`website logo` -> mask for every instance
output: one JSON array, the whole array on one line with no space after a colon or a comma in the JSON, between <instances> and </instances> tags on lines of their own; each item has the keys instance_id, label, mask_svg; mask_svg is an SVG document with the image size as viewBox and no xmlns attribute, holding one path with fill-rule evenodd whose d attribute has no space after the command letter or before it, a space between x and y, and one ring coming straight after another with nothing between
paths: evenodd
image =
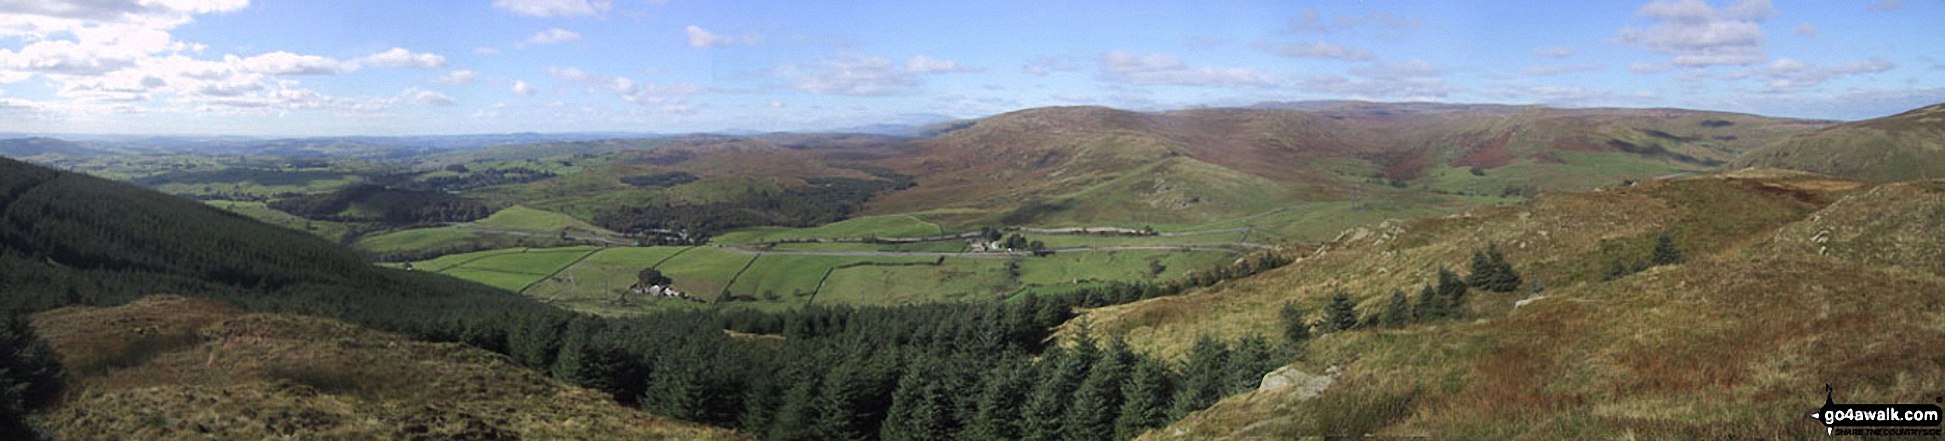
<instances>
[{"instance_id":1,"label":"website logo","mask_svg":"<svg viewBox=\"0 0 1945 441\"><path fill-rule=\"evenodd\" d=\"M1873 436L1924 435L1936 436L1940 435L1941 409L1938 404L1839 404L1834 402L1833 388L1826 383L1826 402L1820 409L1809 414L1810 418L1822 423L1829 435L1869 435Z\"/></svg>"}]
</instances>

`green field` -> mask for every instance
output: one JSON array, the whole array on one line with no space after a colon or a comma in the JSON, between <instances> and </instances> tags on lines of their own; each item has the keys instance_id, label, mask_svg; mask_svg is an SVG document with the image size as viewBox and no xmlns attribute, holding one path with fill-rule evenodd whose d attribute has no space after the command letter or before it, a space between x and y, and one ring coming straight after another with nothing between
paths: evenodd
<instances>
[{"instance_id":1,"label":"green field","mask_svg":"<svg viewBox=\"0 0 1945 441\"><path fill-rule=\"evenodd\" d=\"M564 214L534 209L517 205L499 211L488 217L475 223L496 228L542 231L559 231L567 229L595 232L605 232L606 230Z\"/></svg>"},{"instance_id":2,"label":"green field","mask_svg":"<svg viewBox=\"0 0 1945 441\"><path fill-rule=\"evenodd\" d=\"M938 224L923 221L909 215L891 215L855 218L810 228L758 227L726 232L713 238L712 242L728 244L745 244L799 238L859 238L882 237L919 237L946 234Z\"/></svg>"},{"instance_id":3,"label":"green field","mask_svg":"<svg viewBox=\"0 0 1945 441\"><path fill-rule=\"evenodd\" d=\"M959 240L946 240L942 241L934 241L894 244L848 243L793 243L777 244L770 249L785 251L861 251L930 252L962 252L966 250L967 243Z\"/></svg>"},{"instance_id":4,"label":"green field","mask_svg":"<svg viewBox=\"0 0 1945 441\"><path fill-rule=\"evenodd\" d=\"M364 237L353 244L357 248L380 254L401 252L426 251L460 248L479 241L481 237L477 233L457 227L437 227L405 230Z\"/></svg>"},{"instance_id":5,"label":"green field","mask_svg":"<svg viewBox=\"0 0 1945 441\"><path fill-rule=\"evenodd\" d=\"M1006 267L1007 259L985 259L947 258L943 266L860 266L835 270L813 301L819 304L889 305L999 298L1017 288L1017 283L1010 279Z\"/></svg>"},{"instance_id":6,"label":"green field","mask_svg":"<svg viewBox=\"0 0 1945 441\"><path fill-rule=\"evenodd\" d=\"M413 263L414 268L424 271L435 272L478 282L506 290L518 292L600 249L596 247L582 246L540 249L522 248L497 250L451 255Z\"/></svg>"},{"instance_id":7,"label":"green field","mask_svg":"<svg viewBox=\"0 0 1945 441\"><path fill-rule=\"evenodd\" d=\"M267 223L309 233L334 241L341 241L351 230L349 225L337 222L309 220L267 207L264 202L211 200L204 202L209 205Z\"/></svg>"},{"instance_id":8,"label":"green field","mask_svg":"<svg viewBox=\"0 0 1945 441\"><path fill-rule=\"evenodd\" d=\"M1188 272L1210 267L1234 259L1235 255L1223 252L1205 251L1145 251L1132 251L1070 252L1022 260L1020 282L1031 285L1047 285L1097 282L1170 280L1185 277ZM1159 273L1154 272L1150 262L1158 263L1163 270Z\"/></svg>"}]
</instances>

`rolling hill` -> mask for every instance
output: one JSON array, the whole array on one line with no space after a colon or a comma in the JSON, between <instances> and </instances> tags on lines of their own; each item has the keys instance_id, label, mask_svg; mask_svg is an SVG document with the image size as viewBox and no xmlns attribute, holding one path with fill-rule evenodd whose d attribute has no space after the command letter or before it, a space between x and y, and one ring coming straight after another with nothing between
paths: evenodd
<instances>
[{"instance_id":1,"label":"rolling hill","mask_svg":"<svg viewBox=\"0 0 1945 441\"><path fill-rule=\"evenodd\" d=\"M1389 186L1454 194L1498 195L1581 189L1669 174L1713 169L1768 142L1812 129L1817 122L1726 113L1669 109L1562 109L1533 106L1463 105L1408 103L1322 102L1142 113L1097 107L1037 108L996 115L921 141L917 152L880 162L919 179L917 188L882 196L871 203L870 213L902 213L954 208L973 211L948 222L1021 224L1047 220L1054 223L1127 222L1132 215L1156 223L1197 223L1246 215L1300 201L1345 200Z\"/></svg>"},{"instance_id":2,"label":"rolling hill","mask_svg":"<svg viewBox=\"0 0 1945 441\"><path fill-rule=\"evenodd\" d=\"M601 393L561 383L495 354L462 344L420 342L334 320L291 314L251 314L220 303L160 294L113 307L67 307L37 314L33 322L72 373L70 399L43 414L42 423L66 439L185 439L215 436L233 439L290 438L363 439L750 439L727 430L673 421L621 406Z\"/></svg>"},{"instance_id":3,"label":"rolling hill","mask_svg":"<svg viewBox=\"0 0 1945 441\"><path fill-rule=\"evenodd\" d=\"M1732 435L1787 439L1824 430L1800 415L1822 402L1826 382L1854 401L1927 402L1945 392L1945 358L1928 355L1945 353L1944 267L1945 229L1936 216L1945 203L1945 180L1875 184L1791 171L1755 169L1575 193L1551 194L1517 205L1487 208L1449 217L1389 222L1351 230L1287 267L1188 294L1095 309L1082 315L1095 334L1123 333L1135 347L1170 357L1186 353L1199 336L1280 335L1287 322L1279 318L1279 305L1294 304L1309 322L1321 321L1332 293L1347 293L1360 327L1310 339L1291 369L1324 379L1325 386L1268 388L1227 397L1215 406L1145 435L1144 439L1281 439L1368 434L1462 439L1713 438ZM1469 255L1495 245L1529 284L1509 293L1470 291L1459 319L1418 319L1401 326L1380 326L1392 290L1416 294L1443 267L1465 274ZM1663 233L1688 257L1685 262L1614 274L1603 270L1613 261L1644 261Z\"/></svg>"},{"instance_id":4,"label":"rolling hill","mask_svg":"<svg viewBox=\"0 0 1945 441\"><path fill-rule=\"evenodd\" d=\"M1886 117L1834 125L1784 139L1753 151L1734 162L1738 167L1759 166L1795 169L1879 182L1945 177L1945 104L1937 104Z\"/></svg>"}]
</instances>

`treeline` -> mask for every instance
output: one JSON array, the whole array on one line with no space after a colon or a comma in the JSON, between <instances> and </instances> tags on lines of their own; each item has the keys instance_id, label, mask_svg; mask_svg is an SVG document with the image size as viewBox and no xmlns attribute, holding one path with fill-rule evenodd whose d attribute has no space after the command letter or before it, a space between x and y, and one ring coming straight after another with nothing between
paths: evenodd
<instances>
[{"instance_id":1,"label":"treeline","mask_svg":"<svg viewBox=\"0 0 1945 441\"><path fill-rule=\"evenodd\" d=\"M936 439L942 435L997 439L1122 439L1252 386L1267 370L1289 362L1296 350L1255 337L1232 343L1203 339L1183 362L1168 362L1137 354L1111 338L1058 349L1046 346L1051 328L1072 318L1075 309L1170 294L1195 285L1278 266L1285 260L1272 256L1219 270L1194 282L1165 285L1113 285L1061 295L1029 296L1007 302L877 308L813 307L794 312L766 313L737 309L663 312L636 318L599 318L569 312L508 292L437 275L375 268L350 251L314 237L249 220L215 208L88 176L58 172L0 159L0 284L11 291L0 299L0 311L34 312L70 305L114 305L155 293L174 293L226 302L249 310L320 315L426 340L461 342L500 353L566 381L607 392L622 402L685 420L738 428L769 439ZM50 364L18 326L10 328L0 360L9 364L1 380L29 386L6 389L8 398L40 396ZM20 399L9 409L32 410L41 401Z\"/></svg>"},{"instance_id":2,"label":"treeline","mask_svg":"<svg viewBox=\"0 0 1945 441\"><path fill-rule=\"evenodd\" d=\"M434 176L421 178L417 184L437 191L463 191L501 185L528 183L553 178L558 175L554 172L523 167L508 167L474 171L461 166L450 167L446 169L460 174L456 176Z\"/></svg>"},{"instance_id":3,"label":"treeline","mask_svg":"<svg viewBox=\"0 0 1945 441\"><path fill-rule=\"evenodd\" d=\"M493 211L483 203L435 191L412 190L371 184L352 186L330 192L285 198L270 202L268 207L308 219L341 222L358 222L377 221L393 226L409 226L445 222L466 222L489 216ZM370 207L376 213L346 213L355 205Z\"/></svg>"},{"instance_id":4,"label":"treeline","mask_svg":"<svg viewBox=\"0 0 1945 441\"><path fill-rule=\"evenodd\" d=\"M1385 301L1383 308L1374 315L1359 316L1347 292L1337 291L1322 308L1324 316L1314 322L1306 319L1308 309L1294 303L1286 303L1280 313L1286 340L1301 341L1316 333L1328 333L1372 327L1398 328L1411 324L1462 318L1468 316L1467 297L1472 289L1494 292L1511 292L1521 288L1523 279L1493 244L1485 250L1474 250L1469 274L1463 278L1446 268L1438 268L1435 281L1422 285L1414 299L1402 289L1393 289ZM1541 288L1537 281L1532 283L1530 294L1537 295Z\"/></svg>"},{"instance_id":5,"label":"treeline","mask_svg":"<svg viewBox=\"0 0 1945 441\"><path fill-rule=\"evenodd\" d=\"M662 187L671 187L699 180L698 176L685 172L677 171L644 176L629 176L618 178L621 182L637 186Z\"/></svg>"},{"instance_id":6,"label":"treeline","mask_svg":"<svg viewBox=\"0 0 1945 441\"><path fill-rule=\"evenodd\" d=\"M805 179L808 185L785 188L776 192L750 194L738 200L697 204L664 204L658 207L628 207L597 214L593 222L615 231L638 232L653 230L687 231L691 236L709 236L722 231L753 226L781 226L808 227L847 219L876 193L897 188L898 182L876 179L817 177Z\"/></svg>"}]
</instances>

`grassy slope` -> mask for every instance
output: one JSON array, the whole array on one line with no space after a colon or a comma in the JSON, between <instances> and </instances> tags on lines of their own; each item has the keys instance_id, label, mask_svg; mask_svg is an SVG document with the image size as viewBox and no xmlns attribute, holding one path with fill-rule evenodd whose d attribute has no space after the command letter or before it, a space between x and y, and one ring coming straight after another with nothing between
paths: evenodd
<instances>
[{"instance_id":1,"label":"grassy slope","mask_svg":"<svg viewBox=\"0 0 1945 441\"><path fill-rule=\"evenodd\" d=\"M1514 311L1510 306L1521 294L1473 293L1468 306L1476 320L1415 325L1395 330L1362 330L1317 338L1294 367L1314 374L1338 367L1337 383L1313 401L1283 392L1245 393L1147 436L1154 438L1267 437L1371 433L1462 438L1706 438L1729 434L1793 437L1821 429L1799 415L1821 399L1820 383L1839 383L1840 395L1910 403L1945 391L1945 358L1911 355L1945 353L1945 312L1932 297L1945 285L1933 256L1945 232L1932 218L1945 197L1937 181L1857 191L1853 182L1780 172L1748 172L1650 183L1640 187L1548 196L1528 204L1479 210L1467 216L1385 224L1357 229L1302 261L1267 274L1181 295L1089 311L1095 332L1124 332L1140 348L1165 354L1181 354L1197 335L1279 334L1278 306L1293 300L1316 312L1334 289L1347 290L1366 317L1381 310L1383 293L1428 282L1437 266L1463 269L1470 250L1497 242L1520 272L1547 287L1546 298ZM1612 257L1643 258L1656 235L1670 232L1692 258L1688 264L1657 268L1613 282L1600 282L1600 271ZM1840 234L1825 257L1802 247L1807 224L1820 222ZM1871 207L1870 214L1837 215L1845 206ZM1894 240L1919 242L1907 247L1883 247Z\"/></svg>"},{"instance_id":2,"label":"grassy slope","mask_svg":"<svg viewBox=\"0 0 1945 441\"><path fill-rule=\"evenodd\" d=\"M744 229L720 234L711 239L712 243L742 244L798 238L859 238L882 237L919 237L943 234L944 230L936 224L923 221L908 215L861 217L809 228L761 227Z\"/></svg>"},{"instance_id":3,"label":"grassy slope","mask_svg":"<svg viewBox=\"0 0 1945 441\"><path fill-rule=\"evenodd\" d=\"M205 201L206 204L227 210L259 221L316 235L332 241L340 241L351 231L346 224L336 222L311 220L268 208L264 202L235 201Z\"/></svg>"},{"instance_id":4,"label":"grassy slope","mask_svg":"<svg viewBox=\"0 0 1945 441\"><path fill-rule=\"evenodd\" d=\"M38 314L33 323L76 375L70 381L77 387L63 405L42 415L40 420L68 439L154 439L201 438L212 432L239 439L278 438L370 439L422 437L456 439L507 437L554 439L745 439L733 432L672 421L623 407L597 392L566 385L510 363L505 357L460 344L418 342L332 320L285 314L249 314L218 303L158 295L113 308L70 307Z\"/></svg>"},{"instance_id":5,"label":"grassy slope","mask_svg":"<svg viewBox=\"0 0 1945 441\"><path fill-rule=\"evenodd\" d=\"M1798 169L1873 181L1891 181L1945 177L1945 104L1930 106L1887 117L1838 125L1785 139L1752 152L1736 161L1737 166L1762 166Z\"/></svg>"}]
</instances>

